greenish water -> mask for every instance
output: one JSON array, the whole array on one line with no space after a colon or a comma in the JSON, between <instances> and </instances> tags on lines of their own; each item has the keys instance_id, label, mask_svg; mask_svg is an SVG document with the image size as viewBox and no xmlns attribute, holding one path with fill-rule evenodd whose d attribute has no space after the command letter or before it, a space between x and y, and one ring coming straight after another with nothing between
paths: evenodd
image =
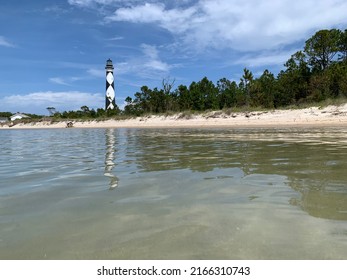
<instances>
[{"instance_id":1,"label":"greenish water","mask_svg":"<svg viewBox=\"0 0 347 280\"><path fill-rule=\"evenodd\" d=\"M339 128L303 129L72 129L50 130L1 130L0 135L0 259L347 259L347 130Z\"/></svg>"}]
</instances>

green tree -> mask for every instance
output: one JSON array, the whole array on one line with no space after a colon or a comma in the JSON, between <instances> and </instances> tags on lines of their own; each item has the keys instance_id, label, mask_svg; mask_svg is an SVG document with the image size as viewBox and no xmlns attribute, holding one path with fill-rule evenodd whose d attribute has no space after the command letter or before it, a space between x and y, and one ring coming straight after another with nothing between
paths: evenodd
<instances>
[{"instance_id":1,"label":"green tree","mask_svg":"<svg viewBox=\"0 0 347 280\"><path fill-rule=\"evenodd\" d=\"M213 109L213 110L218 109L219 109L218 98L217 99L218 91L213 82L211 81L206 77L205 77L199 82L199 86L201 93L202 91L204 102L204 110Z\"/></svg>"},{"instance_id":2,"label":"green tree","mask_svg":"<svg viewBox=\"0 0 347 280\"><path fill-rule=\"evenodd\" d=\"M97 117L97 113L96 113L95 109L91 109L89 112L90 118L96 118Z\"/></svg>"},{"instance_id":3,"label":"green tree","mask_svg":"<svg viewBox=\"0 0 347 280\"><path fill-rule=\"evenodd\" d=\"M194 82L190 85L189 90L191 96L192 104L192 109L200 111L211 109L218 109L219 106L218 101L217 94L218 96L218 91L212 81L208 80L209 79L205 76L202 80L197 83Z\"/></svg>"},{"instance_id":4,"label":"green tree","mask_svg":"<svg viewBox=\"0 0 347 280\"><path fill-rule=\"evenodd\" d=\"M140 90L141 90L140 92L136 92L135 94L134 105L138 114L147 113L151 110L149 102L150 94L151 90L147 87L149 86L142 86Z\"/></svg>"},{"instance_id":5,"label":"green tree","mask_svg":"<svg viewBox=\"0 0 347 280\"><path fill-rule=\"evenodd\" d=\"M89 107L84 105L84 106L81 107L81 110L86 114L90 112L90 111Z\"/></svg>"},{"instance_id":6,"label":"green tree","mask_svg":"<svg viewBox=\"0 0 347 280\"><path fill-rule=\"evenodd\" d=\"M109 117L113 117L119 115L121 111L120 110L118 106L116 105L118 104L116 104L114 109L110 110L107 110L106 112L106 116Z\"/></svg>"},{"instance_id":7,"label":"green tree","mask_svg":"<svg viewBox=\"0 0 347 280\"><path fill-rule=\"evenodd\" d=\"M98 108L96 112L96 117L103 117L107 114L106 113L105 109L101 108Z\"/></svg>"},{"instance_id":8,"label":"green tree","mask_svg":"<svg viewBox=\"0 0 347 280\"><path fill-rule=\"evenodd\" d=\"M186 85L179 85L177 89L176 88L176 93L178 100L179 110L182 111L187 110L191 110L192 108L192 101L190 92Z\"/></svg>"},{"instance_id":9,"label":"green tree","mask_svg":"<svg viewBox=\"0 0 347 280\"><path fill-rule=\"evenodd\" d=\"M7 117L8 118L12 116L14 114L10 112L0 112L0 117Z\"/></svg>"},{"instance_id":10,"label":"green tree","mask_svg":"<svg viewBox=\"0 0 347 280\"><path fill-rule=\"evenodd\" d=\"M169 77L162 79L162 89L164 94L165 100L165 111L169 111L174 109L175 107L175 95L172 91L175 81L175 79L172 79Z\"/></svg>"},{"instance_id":11,"label":"green tree","mask_svg":"<svg viewBox=\"0 0 347 280\"><path fill-rule=\"evenodd\" d=\"M166 111L166 97L163 90L158 90L158 88L154 88L154 89L149 91L149 99L150 113L161 113Z\"/></svg>"},{"instance_id":12,"label":"green tree","mask_svg":"<svg viewBox=\"0 0 347 280\"><path fill-rule=\"evenodd\" d=\"M48 107L46 108L49 112L50 116L54 116L57 112L55 108L56 107Z\"/></svg>"},{"instance_id":13,"label":"green tree","mask_svg":"<svg viewBox=\"0 0 347 280\"><path fill-rule=\"evenodd\" d=\"M246 68L244 68L244 73L241 80L242 84L244 88L245 96L246 105L249 106L250 102L250 87L253 80L253 75L251 71Z\"/></svg>"},{"instance_id":14,"label":"green tree","mask_svg":"<svg viewBox=\"0 0 347 280\"><path fill-rule=\"evenodd\" d=\"M198 83L194 82L192 82L189 87L190 98L192 103L192 104L191 108L194 110L199 110L197 111L204 110L204 104L203 95L199 88L199 87Z\"/></svg>"},{"instance_id":15,"label":"green tree","mask_svg":"<svg viewBox=\"0 0 347 280\"><path fill-rule=\"evenodd\" d=\"M335 56L339 50L339 44L341 36L341 31L337 29L333 29L329 30L321 30L315 33L311 38L306 41L304 49L309 58L309 62L313 69L317 71L324 71L332 62Z\"/></svg>"},{"instance_id":16,"label":"green tree","mask_svg":"<svg viewBox=\"0 0 347 280\"><path fill-rule=\"evenodd\" d=\"M331 97L330 85L330 81L329 76L326 72L322 73L318 73L312 76L310 80L309 89L308 87L309 93L309 95L307 99L309 101L319 102Z\"/></svg>"},{"instance_id":17,"label":"green tree","mask_svg":"<svg viewBox=\"0 0 347 280\"><path fill-rule=\"evenodd\" d=\"M308 94L308 85L310 80L311 74L309 66L308 68L307 56L301 51L299 51L294 54L291 57L284 65L287 69L285 71L281 71L278 76L276 85L277 89L274 95L274 106L277 107L285 106L303 101L307 98Z\"/></svg>"},{"instance_id":18,"label":"green tree","mask_svg":"<svg viewBox=\"0 0 347 280\"><path fill-rule=\"evenodd\" d=\"M345 62L347 61L347 29L345 29L344 32L341 32L339 42L339 50L340 54L339 56L339 60L341 60Z\"/></svg>"},{"instance_id":19,"label":"green tree","mask_svg":"<svg viewBox=\"0 0 347 280\"><path fill-rule=\"evenodd\" d=\"M227 108L231 108L229 107L235 106L236 103L237 85L235 81L231 81L225 78L221 78L217 83L219 106L220 109Z\"/></svg>"},{"instance_id":20,"label":"green tree","mask_svg":"<svg viewBox=\"0 0 347 280\"><path fill-rule=\"evenodd\" d=\"M273 74L266 69L260 77L253 82L251 89L250 88L252 98L251 99L251 105L255 107L259 106L269 108L273 108L274 106L274 96L275 92L276 80Z\"/></svg>"},{"instance_id":21,"label":"green tree","mask_svg":"<svg viewBox=\"0 0 347 280\"><path fill-rule=\"evenodd\" d=\"M347 96L347 70L346 63L337 63L330 66L325 72L319 73L315 75L311 78L309 87L310 93L310 99L314 101L320 101L324 100L328 98L336 98L340 96Z\"/></svg>"}]
</instances>

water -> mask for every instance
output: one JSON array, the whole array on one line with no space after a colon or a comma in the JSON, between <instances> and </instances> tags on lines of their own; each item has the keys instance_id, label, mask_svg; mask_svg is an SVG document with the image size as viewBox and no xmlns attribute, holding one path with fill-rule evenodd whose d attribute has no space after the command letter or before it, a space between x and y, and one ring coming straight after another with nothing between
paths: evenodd
<instances>
[{"instance_id":1,"label":"water","mask_svg":"<svg viewBox=\"0 0 347 280\"><path fill-rule=\"evenodd\" d=\"M347 259L347 130L339 128L322 129L77 129L45 130L1 130L0 135L0 259Z\"/></svg>"}]
</instances>

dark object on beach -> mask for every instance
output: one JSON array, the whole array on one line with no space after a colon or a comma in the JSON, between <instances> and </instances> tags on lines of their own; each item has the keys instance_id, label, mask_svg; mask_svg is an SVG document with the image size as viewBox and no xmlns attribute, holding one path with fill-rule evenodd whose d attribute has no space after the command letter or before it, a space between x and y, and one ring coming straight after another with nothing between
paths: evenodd
<instances>
[{"instance_id":1,"label":"dark object on beach","mask_svg":"<svg viewBox=\"0 0 347 280\"><path fill-rule=\"evenodd\" d=\"M72 128L73 126L73 122L71 121L69 122L67 122L66 127L67 128Z\"/></svg>"}]
</instances>

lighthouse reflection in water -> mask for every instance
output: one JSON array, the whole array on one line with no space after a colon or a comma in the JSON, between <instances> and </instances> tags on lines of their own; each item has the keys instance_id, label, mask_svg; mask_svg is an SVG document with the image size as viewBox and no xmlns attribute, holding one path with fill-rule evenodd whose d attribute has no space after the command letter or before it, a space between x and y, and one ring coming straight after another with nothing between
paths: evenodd
<instances>
[{"instance_id":1,"label":"lighthouse reflection in water","mask_svg":"<svg viewBox=\"0 0 347 280\"><path fill-rule=\"evenodd\" d=\"M107 129L105 134L106 138L106 143L105 164L105 170L104 175L110 178L109 189L111 190L115 189L118 185L118 177L113 174L113 169L115 165L115 140L114 129Z\"/></svg>"}]
</instances>

